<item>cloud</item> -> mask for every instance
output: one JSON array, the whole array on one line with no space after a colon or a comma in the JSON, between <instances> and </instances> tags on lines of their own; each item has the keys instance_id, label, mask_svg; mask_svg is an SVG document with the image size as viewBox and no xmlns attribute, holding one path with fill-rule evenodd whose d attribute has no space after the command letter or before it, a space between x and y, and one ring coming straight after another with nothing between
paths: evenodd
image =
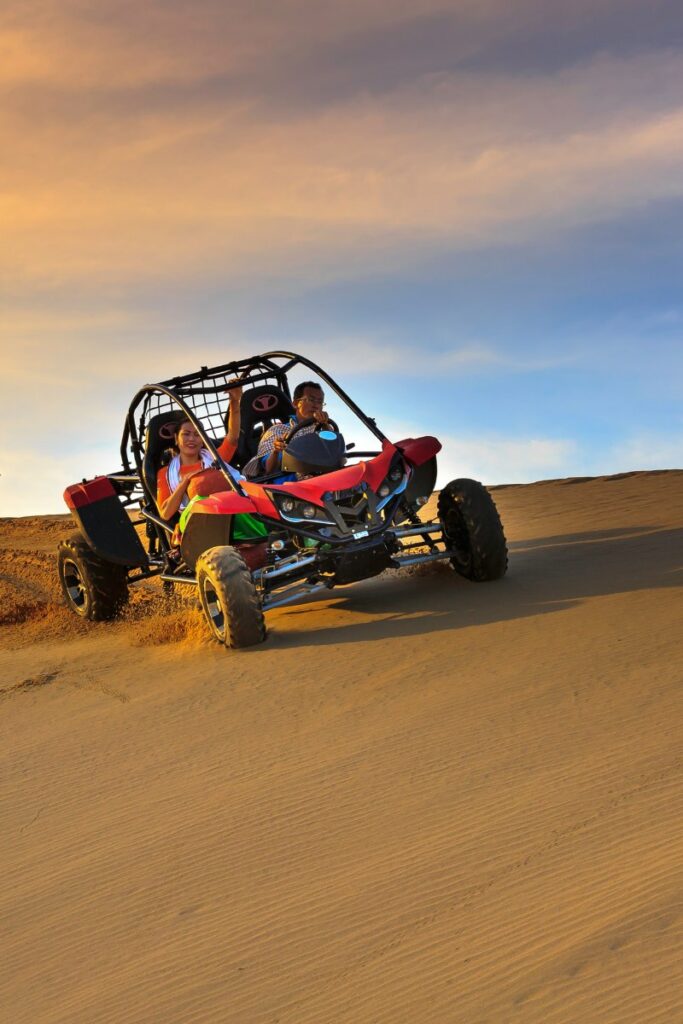
<instances>
[{"instance_id":1,"label":"cloud","mask_svg":"<svg viewBox=\"0 0 683 1024\"><path fill-rule=\"evenodd\" d=\"M80 4L43 2L13 7L5 18L5 91L0 128L11 141L2 176L0 210L11 245L0 246L0 271L13 292L28 283L46 288L84 282L131 288L146 283L267 273L322 281L404 267L441 247L457 249L523 240L616 216L628 208L683 194L679 168L683 143L683 55L670 47L632 53L591 50L587 3L571 15L558 12L563 29L573 30L572 59L532 75L466 64L465 58L519 39L517 26L539 25L538 4L523 2L511 13L498 2L476 8L470 3L316 5L202 4L203 18L186 4L103 5L87 16ZM614 5L601 3L592 21L614 27L619 20ZM301 31L291 32L292 18L306 12ZM676 17L662 4L675 39ZM629 2L624 18L641 17Z\"/></svg>"},{"instance_id":2,"label":"cloud","mask_svg":"<svg viewBox=\"0 0 683 1024\"><path fill-rule=\"evenodd\" d=\"M348 0L343 4L321 4L311 0L283 0L277 5L250 0L148 1L136 4L102 0L92 9L75 0L6 0L0 25L0 78L16 86L42 84L75 92L146 90L148 103L166 91L176 104L182 100L178 85L192 91L200 82L203 92L297 106L326 105L361 94L386 93L431 74L473 70L481 74L502 70L511 75L548 74L586 61L598 53L616 57L676 46L683 36L683 15L677 0L653 0L646 8L637 0L580 0L555 10L550 20L543 0L515 0L513 6L500 0L391 0Z\"/></svg>"},{"instance_id":3,"label":"cloud","mask_svg":"<svg viewBox=\"0 0 683 1024\"><path fill-rule=\"evenodd\" d=\"M580 471L581 447L577 439L503 434L489 431L470 436L463 434L456 436L439 431L438 435L443 447L438 457L438 487L443 487L449 480L463 477L476 479L488 485L508 483L524 483L544 479L574 475ZM389 419L382 427L392 440L420 436L426 431L423 423Z\"/></svg>"},{"instance_id":4,"label":"cloud","mask_svg":"<svg viewBox=\"0 0 683 1024\"><path fill-rule=\"evenodd\" d=\"M602 456L601 463L603 467L602 472L626 472L640 470L654 470L678 468L683 470L683 433L680 422L673 427L671 434L667 434L651 431L635 434L618 442L609 452Z\"/></svg>"},{"instance_id":5,"label":"cloud","mask_svg":"<svg viewBox=\"0 0 683 1024\"><path fill-rule=\"evenodd\" d=\"M106 451L102 450L80 453L77 461L67 454L61 457L52 455L47 456L39 451L28 448L21 448L12 452L4 451L0 456L0 515L4 517L64 513L68 511L62 496L66 487L84 477L91 477L115 470L114 460L108 459Z\"/></svg>"},{"instance_id":6,"label":"cloud","mask_svg":"<svg viewBox=\"0 0 683 1024\"><path fill-rule=\"evenodd\" d=\"M538 374L558 371L548 392L560 407L568 378L583 413L589 402L599 430L611 416L597 391L631 380L623 405L658 389L657 373L677 367L672 347L680 324L672 286L679 242L662 254L662 230L647 232L683 199L682 8L672 0L580 0L552 11L540 0L349 0L344 5L288 0L276 5L258 0L151 0L136 4L114 0L8 0L0 16L0 129L6 142L0 180L3 400L28 449L79 461L94 437L115 452L123 413L135 385L196 365L273 347L309 351L341 377L372 389L389 374L438 381L466 377L477 402L479 386L502 420L518 411L494 385L507 375L518 374L516 396L533 396ZM552 440L530 417L512 437L460 440L459 459L494 482L506 473L560 475L585 454L559 425L565 440ZM564 240L577 257L566 282L562 259L543 261ZM629 231L604 244L610 226L629 222ZM649 368L638 351L639 337L650 342ZM639 254L624 279L625 248ZM677 374L668 371L664 389L670 396ZM634 446L613 458L642 457ZM652 340L668 332L669 349Z\"/></svg>"},{"instance_id":7,"label":"cloud","mask_svg":"<svg viewBox=\"0 0 683 1024\"><path fill-rule=\"evenodd\" d=\"M514 352L497 350L491 346L477 345L458 346L448 351L442 351L433 355L424 367L424 371L433 374L446 375L457 372L460 377L463 373L496 371L507 373L532 373L575 366L585 362L586 355L581 346L567 348L559 355L551 354L535 355L517 348Z\"/></svg>"},{"instance_id":8,"label":"cloud","mask_svg":"<svg viewBox=\"0 0 683 1024\"><path fill-rule=\"evenodd\" d=\"M246 0L200 0L192 3L187 0L147 0L143 3L121 3L116 0L99 0L96 8L85 9L77 0L10 0L4 5L0 39L4 60L0 77L15 84L43 82L69 89L109 87L114 80L121 89L158 83L190 82L218 75L245 83L257 79L252 70L258 67L261 80L270 68L279 69L279 80L301 68L302 56L335 46L340 37L381 41L394 26L415 25L445 9L442 0L395 0L390 6L376 0L349 0L343 5L323 5L310 0L285 0L277 5Z\"/></svg>"},{"instance_id":9,"label":"cloud","mask_svg":"<svg viewBox=\"0 0 683 1024\"><path fill-rule=\"evenodd\" d=\"M536 437L489 437L475 439L447 438L443 441L444 449L439 459L439 469L438 486L443 486L448 480L460 477L467 477L481 480L484 484L519 483L570 475L576 462L578 447L575 441L566 439L547 439Z\"/></svg>"},{"instance_id":10,"label":"cloud","mask_svg":"<svg viewBox=\"0 0 683 1024\"><path fill-rule=\"evenodd\" d=\"M438 246L461 248L533 238L544 232L607 219L636 205L683 195L683 183L677 172L683 153L683 109L640 123L546 141L490 146L468 159L455 146L447 153L437 130L430 140L422 129L388 132L373 114L352 123L339 118L326 124L301 126L288 134L273 129L267 139L253 139L239 152L230 152L226 141L216 137L212 159L203 166L201 140L190 163L183 154L183 140L142 156L120 154L101 178L95 173L107 159L103 152L80 177L31 190L18 188L4 198L4 217L13 236L13 250L0 253L0 266L10 280L140 282L214 275L284 272L295 277L354 276L381 269L404 267Z\"/></svg>"}]
</instances>

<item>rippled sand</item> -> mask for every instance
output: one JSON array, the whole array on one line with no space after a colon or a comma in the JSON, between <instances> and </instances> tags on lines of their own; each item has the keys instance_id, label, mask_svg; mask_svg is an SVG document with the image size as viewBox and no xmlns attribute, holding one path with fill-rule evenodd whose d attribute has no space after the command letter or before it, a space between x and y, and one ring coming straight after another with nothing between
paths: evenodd
<instances>
[{"instance_id":1,"label":"rippled sand","mask_svg":"<svg viewBox=\"0 0 683 1024\"><path fill-rule=\"evenodd\" d=\"M499 1024L503 1022L645 1024L683 1022L683 793L680 780L683 713L683 472L671 471L493 489L511 546L510 574L500 583L471 585L442 567L378 579L334 592L327 600L273 611L264 647L228 653L212 642L193 603L167 603L154 586L137 592L124 619L112 624L83 624L61 605L55 578L55 544L74 529L67 516L0 520L0 1018L16 1024L188 1024L201 1021L241 1024Z\"/></svg>"}]
</instances>

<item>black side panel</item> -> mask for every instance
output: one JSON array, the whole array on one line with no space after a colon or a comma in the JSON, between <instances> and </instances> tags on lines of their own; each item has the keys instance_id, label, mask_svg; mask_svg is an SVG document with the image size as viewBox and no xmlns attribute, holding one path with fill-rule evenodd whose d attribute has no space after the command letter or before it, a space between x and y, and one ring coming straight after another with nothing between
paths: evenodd
<instances>
[{"instance_id":1,"label":"black side panel","mask_svg":"<svg viewBox=\"0 0 683 1024\"><path fill-rule=\"evenodd\" d=\"M125 510L116 496L109 496L72 510L72 514L89 545L102 559L113 563L130 567L147 565L147 556L135 530Z\"/></svg>"},{"instance_id":2,"label":"black side panel","mask_svg":"<svg viewBox=\"0 0 683 1024\"><path fill-rule=\"evenodd\" d=\"M408 504L412 504L417 498L431 496L436 482L437 470L437 461L435 456L415 469L404 494L404 499Z\"/></svg>"},{"instance_id":3,"label":"black side panel","mask_svg":"<svg viewBox=\"0 0 683 1024\"><path fill-rule=\"evenodd\" d=\"M190 568L194 568L197 560L204 551L215 546L230 545L231 526L233 517L229 515L206 514L193 510L189 518L181 543L181 552L183 560Z\"/></svg>"}]
</instances>

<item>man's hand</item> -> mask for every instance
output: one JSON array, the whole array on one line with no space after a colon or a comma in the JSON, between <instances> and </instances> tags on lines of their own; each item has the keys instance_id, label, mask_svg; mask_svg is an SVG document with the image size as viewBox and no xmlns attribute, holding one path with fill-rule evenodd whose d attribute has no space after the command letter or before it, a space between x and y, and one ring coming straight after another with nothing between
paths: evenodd
<instances>
[{"instance_id":1,"label":"man's hand","mask_svg":"<svg viewBox=\"0 0 683 1024\"><path fill-rule=\"evenodd\" d=\"M321 424L325 424L330 420L326 411L321 409L316 411L313 415L317 423Z\"/></svg>"}]
</instances>

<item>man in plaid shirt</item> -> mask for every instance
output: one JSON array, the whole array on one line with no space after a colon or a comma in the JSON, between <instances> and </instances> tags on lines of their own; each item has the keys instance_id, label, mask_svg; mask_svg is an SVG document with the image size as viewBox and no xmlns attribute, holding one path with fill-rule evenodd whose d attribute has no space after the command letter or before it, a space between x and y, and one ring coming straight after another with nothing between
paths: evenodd
<instances>
[{"instance_id":1,"label":"man in plaid shirt","mask_svg":"<svg viewBox=\"0 0 683 1024\"><path fill-rule=\"evenodd\" d=\"M281 454L285 447L288 434L295 425L309 419L314 419L315 422L302 429L301 433L313 432L319 424L328 422L328 416L324 409L324 394L320 385L310 380L297 385L294 391L293 400L295 415L286 423L275 424L264 433L259 443L257 454L244 467L243 472L248 478L275 472L281 466Z\"/></svg>"}]
</instances>

